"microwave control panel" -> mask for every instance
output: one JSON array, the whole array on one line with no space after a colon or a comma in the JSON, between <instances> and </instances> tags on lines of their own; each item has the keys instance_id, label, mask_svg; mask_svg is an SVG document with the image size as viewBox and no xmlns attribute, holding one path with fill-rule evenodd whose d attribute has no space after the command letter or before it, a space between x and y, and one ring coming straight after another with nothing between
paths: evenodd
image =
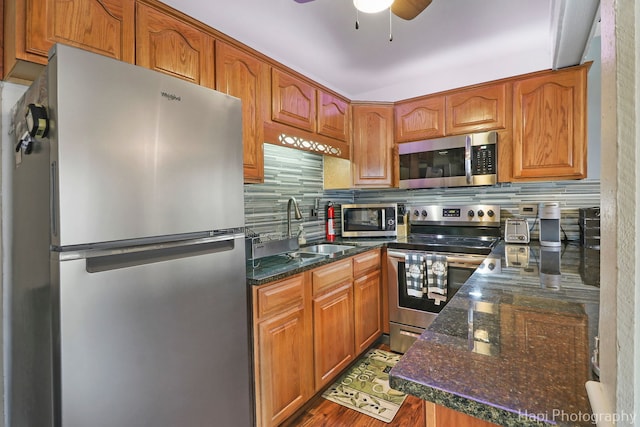
<instances>
[{"instance_id":1,"label":"microwave control panel","mask_svg":"<svg viewBox=\"0 0 640 427\"><path fill-rule=\"evenodd\" d=\"M488 145L472 146L472 175L482 175L495 174L496 172L495 152L496 146L495 144L486 144Z\"/></svg>"}]
</instances>

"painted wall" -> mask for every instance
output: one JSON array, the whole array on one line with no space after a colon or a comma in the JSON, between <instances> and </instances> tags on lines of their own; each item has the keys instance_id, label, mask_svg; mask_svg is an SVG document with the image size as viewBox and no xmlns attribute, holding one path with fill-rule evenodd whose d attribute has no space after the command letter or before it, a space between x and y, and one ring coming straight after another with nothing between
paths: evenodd
<instances>
[{"instance_id":1,"label":"painted wall","mask_svg":"<svg viewBox=\"0 0 640 427\"><path fill-rule=\"evenodd\" d=\"M585 58L586 61L594 61L588 72L588 85L587 89L588 113L587 133L588 137L588 163L587 168L588 178L593 179L600 179L601 143L601 65L601 37L598 36L593 39L588 52Z\"/></svg>"},{"instance_id":2,"label":"painted wall","mask_svg":"<svg viewBox=\"0 0 640 427\"><path fill-rule=\"evenodd\" d=\"M640 261L638 243L640 239L640 174L637 169L640 152L640 12L638 2L622 0L603 0L601 4L602 64L602 138L603 142L601 188L602 209L601 224L603 236L601 255L601 294L600 317L601 381L604 388L604 400L618 416L635 415L635 423L628 418L617 425L637 426L640 413Z\"/></svg>"}]
</instances>

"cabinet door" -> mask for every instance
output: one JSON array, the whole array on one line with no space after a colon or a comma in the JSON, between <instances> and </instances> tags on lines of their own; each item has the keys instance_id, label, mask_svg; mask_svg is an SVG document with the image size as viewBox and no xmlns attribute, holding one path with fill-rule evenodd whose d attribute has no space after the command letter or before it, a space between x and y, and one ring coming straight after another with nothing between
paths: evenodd
<instances>
[{"instance_id":1,"label":"cabinet door","mask_svg":"<svg viewBox=\"0 0 640 427\"><path fill-rule=\"evenodd\" d=\"M352 281L348 281L329 292L313 298L315 375L315 390L318 391L326 385L354 359L353 293Z\"/></svg>"},{"instance_id":2,"label":"cabinet door","mask_svg":"<svg viewBox=\"0 0 640 427\"><path fill-rule=\"evenodd\" d=\"M304 338L306 325L303 308L299 308L260 323L257 328L257 333L255 353L260 371L258 395L256 400L260 425L264 427L278 425L305 403L310 397L312 392L311 363L311 356Z\"/></svg>"},{"instance_id":3,"label":"cabinet door","mask_svg":"<svg viewBox=\"0 0 640 427\"><path fill-rule=\"evenodd\" d=\"M272 68L272 120L284 124L300 128L314 133L316 129L316 89L312 86L304 81L276 68Z\"/></svg>"},{"instance_id":4,"label":"cabinet door","mask_svg":"<svg viewBox=\"0 0 640 427\"><path fill-rule=\"evenodd\" d=\"M179 18L138 2L136 20L136 64L180 78L207 87L214 88L214 39L202 30Z\"/></svg>"},{"instance_id":5,"label":"cabinet door","mask_svg":"<svg viewBox=\"0 0 640 427\"><path fill-rule=\"evenodd\" d=\"M391 187L393 174L392 166L393 152L393 107L389 105L363 105L353 105L353 139L352 144L353 182L355 186L366 187Z\"/></svg>"},{"instance_id":6,"label":"cabinet door","mask_svg":"<svg viewBox=\"0 0 640 427\"><path fill-rule=\"evenodd\" d=\"M497 427L497 425L454 410L428 401L424 401L426 425L428 427L449 427L453 426L460 427Z\"/></svg>"},{"instance_id":7,"label":"cabinet door","mask_svg":"<svg viewBox=\"0 0 640 427\"><path fill-rule=\"evenodd\" d=\"M319 90L317 92L317 133L343 141L348 142L350 117L349 110L349 104L347 100Z\"/></svg>"},{"instance_id":8,"label":"cabinet door","mask_svg":"<svg viewBox=\"0 0 640 427\"><path fill-rule=\"evenodd\" d=\"M382 333L381 304L381 275L379 270L354 280L354 313L356 353L359 354L366 350Z\"/></svg>"},{"instance_id":9,"label":"cabinet door","mask_svg":"<svg viewBox=\"0 0 640 427\"><path fill-rule=\"evenodd\" d=\"M452 135L486 131L500 129L504 129L506 125L506 83L453 92L446 96L446 135Z\"/></svg>"},{"instance_id":10,"label":"cabinet door","mask_svg":"<svg viewBox=\"0 0 640 427\"><path fill-rule=\"evenodd\" d=\"M238 49L220 41L216 41L216 89L223 92L242 99L243 127L244 171L245 182L262 182L264 178L263 169L264 165L263 146L264 139L263 114L262 104L265 96L268 96L268 65L262 61Z\"/></svg>"},{"instance_id":11,"label":"cabinet door","mask_svg":"<svg viewBox=\"0 0 640 427\"><path fill-rule=\"evenodd\" d=\"M256 396L256 419L258 427L277 426L304 404L313 394L313 360L311 335L312 327L310 304L305 285L304 275L300 274L271 284L253 288L252 296L254 343L254 372Z\"/></svg>"},{"instance_id":12,"label":"cabinet door","mask_svg":"<svg viewBox=\"0 0 640 427\"><path fill-rule=\"evenodd\" d=\"M445 136L445 96L430 96L411 101L407 101L396 103L395 108L395 142L406 142Z\"/></svg>"},{"instance_id":13,"label":"cabinet door","mask_svg":"<svg viewBox=\"0 0 640 427\"><path fill-rule=\"evenodd\" d=\"M586 134L586 97L587 67L581 67L553 72L539 76L529 78L514 82L513 153L513 178L522 180L547 179L577 179L586 177L586 151L587 147Z\"/></svg>"},{"instance_id":14,"label":"cabinet door","mask_svg":"<svg viewBox=\"0 0 640 427\"><path fill-rule=\"evenodd\" d=\"M40 68L16 66L18 61L26 61L41 64L46 64L49 49L58 42L128 62L133 63L135 55L134 0L13 0L6 2L6 24L9 31L5 32L5 50L14 53L4 66L7 73L16 73L13 77L33 80L37 75L30 76L21 73L31 74Z\"/></svg>"}]
</instances>

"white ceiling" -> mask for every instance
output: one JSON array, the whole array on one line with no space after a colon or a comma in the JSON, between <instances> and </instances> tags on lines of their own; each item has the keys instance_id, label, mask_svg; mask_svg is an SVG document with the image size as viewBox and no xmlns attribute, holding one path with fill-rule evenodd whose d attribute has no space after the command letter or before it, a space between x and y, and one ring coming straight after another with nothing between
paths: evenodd
<instances>
[{"instance_id":1,"label":"white ceiling","mask_svg":"<svg viewBox=\"0 0 640 427\"><path fill-rule=\"evenodd\" d=\"M353 100L393 101L524 73L580 63L590 36L599 0L435 0L416 18L410 21L392 16L393 41L389 42L389 13L359 14L360 29L355 29L356 13L351 0L317 0L304 4L289 0L163 0L169 5L228 35Z\"/></svg>"}]
</instances>

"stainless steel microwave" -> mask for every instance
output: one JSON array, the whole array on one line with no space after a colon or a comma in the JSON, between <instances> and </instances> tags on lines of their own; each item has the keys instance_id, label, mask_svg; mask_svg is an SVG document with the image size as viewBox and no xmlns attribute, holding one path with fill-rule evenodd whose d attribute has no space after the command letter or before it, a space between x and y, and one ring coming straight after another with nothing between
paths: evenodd
<instances>
[{"instance_id":1,"label":"stainless steel microwave","mask_svg":"<svg viewBox=\"0 0 640 427\"><path fill-rule=\"evenodd\" d=\"M400 175L399 188L425 188L493 185L497 182L497 135L495 131L456 136L399 144L399 167Z\"/></svg>"},{"instance_id":2,"label":"stainless steel microwave","mask_svg":"<svg viewBox=\"0 0 640 427\"><path fill-rule=\"evenodd\" d=\"M397 203L381 203L379 204L344 204L341 206L342 220L342 237L390 237L397 236Z\"/></svg>"}]
</instances>

